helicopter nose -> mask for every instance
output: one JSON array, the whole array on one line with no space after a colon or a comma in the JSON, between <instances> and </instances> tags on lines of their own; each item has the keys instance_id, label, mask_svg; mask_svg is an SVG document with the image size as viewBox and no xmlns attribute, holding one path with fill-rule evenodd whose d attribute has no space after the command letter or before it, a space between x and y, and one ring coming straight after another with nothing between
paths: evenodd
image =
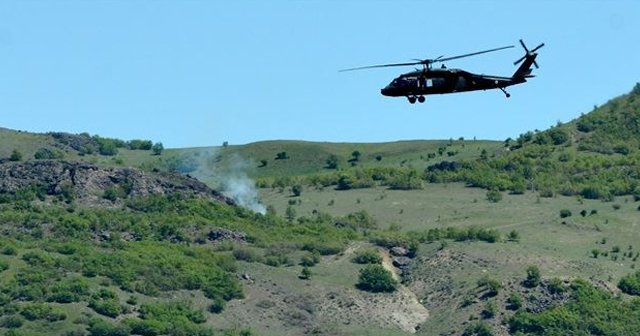
<instances>
[{"instance_id":1,"label":"helicopter nose","mask_svg":"<svg viewBox=\"0 0 640 336\"><path fill-rule=\"evenodd\" d=\"M390 96L391 91L389 87L387 87L389 86L385 87L380 90L382 95L386 96Z\"/></svg>"}]
</instances>

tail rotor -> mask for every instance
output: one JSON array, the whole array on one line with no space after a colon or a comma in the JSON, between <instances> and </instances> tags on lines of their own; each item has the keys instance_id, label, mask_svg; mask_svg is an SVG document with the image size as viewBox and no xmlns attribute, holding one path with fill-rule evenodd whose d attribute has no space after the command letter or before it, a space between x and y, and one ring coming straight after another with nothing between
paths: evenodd
<instances>
[{"instance_id":1,"label":"tail rotor","mask_svg":"<svg viewBox=\"0 0 640 336\"><path fill-rule=\"evenodd\" d=\"M524 60L529 56L533 56L538 49L542 48L542 47L546 44L542 43L530 51L524 43L522 39L520 39L519 42L526 52L526 54L516 61L515 60L514 65L516 65ZM539 67L536 61L534 59L533 63L536 68L540 68Z\"/></svg>"}]
</instances>

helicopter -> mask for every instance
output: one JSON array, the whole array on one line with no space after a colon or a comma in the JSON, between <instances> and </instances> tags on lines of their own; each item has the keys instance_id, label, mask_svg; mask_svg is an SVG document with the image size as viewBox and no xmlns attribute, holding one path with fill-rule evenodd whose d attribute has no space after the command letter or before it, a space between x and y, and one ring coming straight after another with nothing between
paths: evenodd
<instances>
[{"instance_id":1,"label":"helicopter","mask_svg":"<svg viewBox=\"0 0 640 336\"><path fill-rule=\"evenodd\" d=\"M381 95L392 97L406 97L411 104L425 102L425 95L454 93L479 90L500 89L508 99L510 95L505 88L509 86L523 83L535 76L531 74L533 65L538 68L536 60L537 55L536 51L543 47L544 42L529 51L522 39L518 40L526 52L521 58L514 62L514 66L522 62L511 77L476 74L461 69L447 68L443 62L466 57L497 51L514 47L513 45L450 57L441 56L434 59L415 59L415 62L386 64L343 69L339 72L378 68L422 65L422 69L402 74L381 90ZM432 68L433 63L443 63L440 68Z\"/></svg>"}]
</instances>

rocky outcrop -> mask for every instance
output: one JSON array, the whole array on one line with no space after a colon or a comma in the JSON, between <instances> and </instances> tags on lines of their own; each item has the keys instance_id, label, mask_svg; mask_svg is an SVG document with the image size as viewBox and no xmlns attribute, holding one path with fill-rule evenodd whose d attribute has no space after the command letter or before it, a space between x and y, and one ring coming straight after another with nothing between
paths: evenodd
<instances>
[{"instance_id":1,"label":"rocky outcrop","mask_svg":"<svg viewBox=\"0 0 640 336\"><path fill-rule=\"evenodd\" d=\"M76 203L80 205L102 205L115 202L104 198L105 190L116 189L127 197L179 194L190 196L203 197L229 204L233 204L232 200L211 189L203 183L193 178L176 173L154 172L146 172L132 168L105 168L82 162L69 162L57 160L39 160L23 162L6 162L0 164L0 193L12 193L25 188L35 186L43 190L49 195L59 195L72 189Z\"/></svg>"}]
</instances>

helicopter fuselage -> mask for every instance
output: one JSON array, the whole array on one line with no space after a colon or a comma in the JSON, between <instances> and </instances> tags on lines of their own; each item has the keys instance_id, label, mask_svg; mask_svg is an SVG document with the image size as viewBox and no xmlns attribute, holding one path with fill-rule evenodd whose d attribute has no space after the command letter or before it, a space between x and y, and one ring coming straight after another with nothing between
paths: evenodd
<instances>
[{"instance_id":1,"label":"helicopter fuselage","mask_svg":"<svg viewBox=\"0 0 640 336\"><path fill-rule=\"evenodd\" d=\"M471 73L460 69L450 68L441 68L437 69L418 70L400 75L380 91L382 95L393 97L430 95L435 94L443 94L469 91L493 89L504 89L505 87L526 82L525 77L519 78L483 75Z\"/></svg>"}]
</instances>

